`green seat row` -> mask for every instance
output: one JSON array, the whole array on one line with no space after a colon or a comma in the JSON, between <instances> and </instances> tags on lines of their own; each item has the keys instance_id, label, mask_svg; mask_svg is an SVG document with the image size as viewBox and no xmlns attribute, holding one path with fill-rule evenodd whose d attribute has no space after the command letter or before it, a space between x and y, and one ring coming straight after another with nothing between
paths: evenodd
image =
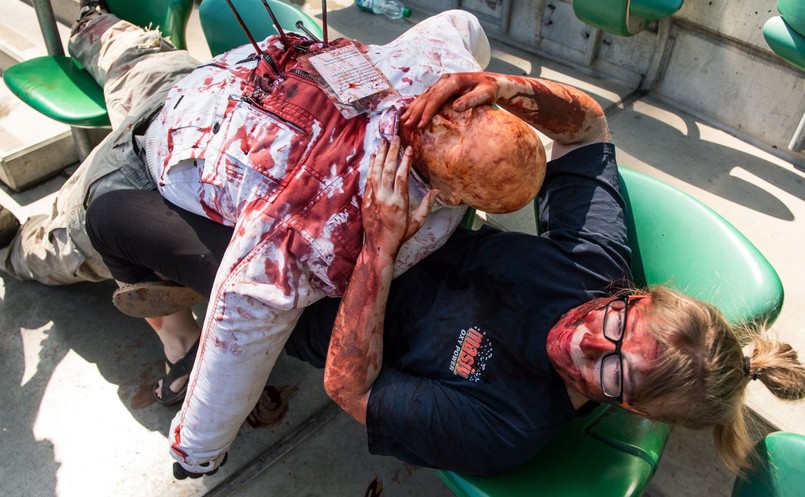
<instances>
[{"instance_id":1,"label":"green seat row","mask_svg":"<svg viewBox=\"0 0 805 497\"><path fill-rule=\"evenodd\" d=\"M103 90L74 58L58 55L49 55L17 63L6 70L3 77L8 89L24 102L43 114L55 120L72 126L86 128L106 127L110 125L103 94ZM108 8L119 17L140 26L155 26L178 48L186 48L185 30L193 5L193 0L142 0L135 2L124 0L107 0Z\"/></svg>"}]
</instances>

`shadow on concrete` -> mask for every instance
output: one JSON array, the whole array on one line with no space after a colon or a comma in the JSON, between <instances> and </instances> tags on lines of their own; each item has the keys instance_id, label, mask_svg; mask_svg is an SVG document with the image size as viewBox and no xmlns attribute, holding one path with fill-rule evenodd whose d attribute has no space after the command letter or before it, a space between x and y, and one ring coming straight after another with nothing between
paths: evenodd
<instances>
[{"instance_id":1,"label":"shadow on concrete","mask_svg":"<svg viewBox=\"0 0 805 497\"><path fill-rule=\"evenodd\" d=\"M56 370L69 353L74 353L95 366L106 382L116 385L119 398L134 419L149 430L165 432L175 411L156 404L151 393L151 387L165 366L159 341L144 321L125 316L115 309L110 301L114 282L53 287L33 282L21 282L3 274L0 292L0 437L4 450L17 456L7 457L2 464L4 487L8 489L19 483L21 491L9 493L16 495L56 495L56 479L59 463L55 461L53 445L46 439L41 441L36 434L36 425L42 403ZM36 481L30 481L30 464L38 465Z\"/></svg>"},{"instance_id":2,"label":"shadow on concrete","mask_svg":"<svg viewBox=\"0 0 805 497\"><path fill-rule=\"evenodd\" d=\"M88 463L77 458L82 453L74 447L77 442L94 451L110 449L108 469L117 470L122 461L134 461L140 465L135 471L157 471L143 482L110 482L124 495L133 495L135 489L146 490L174 484L165 452L121 453L106 445L131 432L127 424L137 423L149 431L164 436L179 406L163 406L156 403L152 394L154 382L164 374L164 358L160 342L145 321L123 315L112 305L111 296L116 286L112 281L61 286L49 286L34 282L22 282L0 273L0 444L11 456L0 463L1 495L37 496L58 495L60 485L67 485L77 468ZM230 463L215 477L182 484L180 495L203 495L202 489L215 484L297 428L303 420L330 402L321 388L321 372L301 362L282 356L272 377L279 384L265 387L271 394L255 420L259 427L244 425L231 450ZM76 412L93 416L100 412L113 417L85 432L78 432L87 424L75 419ZM86 489L99 488L113 492L103 477L81 485ZM115 388L121 406L109 405L114 399L105 392ZM79 404L84 397L104 403ZM87 467L82 470L88 477L93 468ZM144 495L158 495L145 490Z\"/></svg>"},{"instance_id":3,"label":"shadow on concrete","mask_svg":"<svg viewBox=\"0 0 805 497\"><path fill-rule=\"evenodd\" d=\"M387 43L412 27L415 23L411 20L403 19L392 21L381 15L377 15L367 12L358 11L357 7L350 6L337 10L329 8L327 17L329 38L333 39L346 33L354 33L356 17L358 15L361 23L361 35L359 41L365 44L383 44ZM314 16L321 22L321 14Z\"/></svg>"},{"instance_id":4,"label":"shadow on concrete","mask_svg":"<svg viewBox=\"0 0 805 497\"><path fill-rule=\"evenodd\" d=\"M15 305L9 303L9 285L5 285L5 295L0 303L0 406L0 443L6 452L16 456L5 458L0 467L0 477L7 492L18 495L56 495L56 474L60 465L55 461L53 445L47 440L37 440L32 429L37 417L40 402L52 370L52 364L45 365L30 377L26 376L21 329L33 325L28 319L23 323L16 319ZM56 355L52 342L46 339L41 344L40 361L52 363L49 358ZM39 466L39 478L34 482L28 482L17 476L27 474L33 461Z\"/></svg>"},{"instance_id":5,"label":"shadow on concrete","mask_svg":"<svg viewBox=\"0 0 805 497\"><path fill-rule=\"evenodd\" d=\"M19 192L16 192L0 182L0 190L13 199L13 201L21 207L26 207L58 191L66 181L62 175L55 175L57 176L48 178Z\"/></svg>"},{"instance_id":6,"label":"shadow on concrete","mask_svg":"<svg viewBox=\"0 0 805 497\"><path fill-rule=\"evenodd\" d=\"M492 57L488 66L484 71L523 76L527 76L538 77L540 73L541 67L538 63L532 61L531 71L529 72L516 65L495 57Z\"/></svg>"},{"instance_id":7,"label":"shadow on concrete","mask_svg":"<svg viewBox=\"0 0 805 497\"><path fill-rule=\"evenodd\" d=\"M796 174L772 162L704 138L700 135L699 128L703 123L690 115L664 106L652 100L651 104L674 114L683 124L684 131L631 107L611 120L613 131L613 142L626 153L647 164L692 185L740 205L782 220L794 221L794 214L781 200L758 184L737 176L736 172L742 170L757 178L800 199L805 201L805 180Z\"/></svg>"}]
</instances>

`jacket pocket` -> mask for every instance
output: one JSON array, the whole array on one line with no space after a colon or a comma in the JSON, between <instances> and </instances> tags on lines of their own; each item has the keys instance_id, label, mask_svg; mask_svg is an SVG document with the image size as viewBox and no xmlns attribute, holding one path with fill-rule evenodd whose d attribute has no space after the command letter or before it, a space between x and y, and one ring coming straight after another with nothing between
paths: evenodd
<instances>
[{"instance_id":1,"label":"jacket pocket","mask_svg":"<svg viewBox=\"0 0 805 497\"><path fill-rule=\"evenodd\" d=\"M243 96L232 110L226 124L227 128L221 139L221 152L209 175L205 172L204 180L212 182L223 177L238 180L252 176L256 171L263 180L258 194L263 198L275 197L286 180L294 174L308 156L317 136L311 131L311 121L306 119L295 119L286 112L276 112L272 109L260 106Z\"/></svg>"}]
</instances>

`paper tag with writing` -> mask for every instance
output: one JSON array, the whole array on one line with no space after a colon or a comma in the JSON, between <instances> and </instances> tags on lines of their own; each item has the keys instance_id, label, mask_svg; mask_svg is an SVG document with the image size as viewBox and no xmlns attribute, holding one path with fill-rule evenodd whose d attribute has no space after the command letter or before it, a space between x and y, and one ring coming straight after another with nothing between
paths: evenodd
<instances>
[{"instance_id":1,"label":"paper tag with writing","mask_svg":"<svg viewBox=\"0 0 805 497\"><path fill-rule=\"evenodd\" d=\"M344 116L348 118L375 109L380 102L391 94L397 94L385 76L373 66L370 60L351 42L337 47L331 47L304 58L302 62L316 77L323 89L333 101Z\"/></svg>"}]
</instances>

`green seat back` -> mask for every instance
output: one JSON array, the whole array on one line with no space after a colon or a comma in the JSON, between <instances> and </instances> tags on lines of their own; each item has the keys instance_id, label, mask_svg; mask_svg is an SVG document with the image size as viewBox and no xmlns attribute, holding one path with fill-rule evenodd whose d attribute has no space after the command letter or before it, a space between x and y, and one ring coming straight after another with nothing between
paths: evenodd
<instances>
[{"instance_id":1,"label":"green seat back","mask_svg":"<svg viewBox=\"0 0 805 497\"><path fill-rule=\"evenodd\" d=\"M62 56L43 56L18 63L8 68L2 76L10 91L27 104L41 113L55 120L71 126L89 128L110 126L102 89L86 71L73 58ZM122 18L141 26L159 26L163 35L168 36L177 48L185 48L185 30L193 4L193 0L145 0L134 2L123 0L108 0L110 11Z\"/></svg>"},{"instance_id":2,"label":"green seat back","mask_svg":"<svg viewBox=\"0 0 805 497\"><path fill-rule=\"evenodd\" d=\"M608 405L599 407L587 417L575 419L550 441L529 461L516 469L494 476L469 476L447 471L436 472L456 495L463 497L490 497L547 496L576 497L636 496L640 494L655 471L669 434L668 426L661 423L654 423L617 407Z\"/></svg>"},{"instance_id":3,"label":"green seat back","mask_svg":"<svg viewBox=\"0 0 805 497\"><path fill-rule=\"evenodd\" d=\"M200 22L209 48L213 56L217 55L231 49L249 43L249 39L243 31L234 15L224 0L204 0L199 7ZM231 0L255 40L259 41L271 35L278 33L274 26L273 22L261 0ZM323 33L322 29L314 19L295 6L278 0L267 0L283 30L287 32L303 32L295 26L297 21L303 21L306 28L321 40Z\"/></svg>"},{"instance_id":4,"label":"green seat back","mask_svg":"<svg viewBox=\"0 0 805 497\"><path fill-rule=\"evenodd\" d=\"M732 322L775 319L784 300L782 285L774 269L752 244L722 217L689 195L663 182L629 169L620 168L621 187L626 203L626 219L630 246L633 251L632 269L638 284L667 285L717 305ZM523 466L496 476L476 477L438 470L439 475L456 494L463 497L511 497L537 495L547 497L580 497L585 496L614 497L637 496L642 493L653 475L667 440L669 430L667 425L653 422L614 406L601 405L591 416L574 420Z\"/></svg>"},{"instance_id":5,"label":"green seat back","mask_svg":"<svg viewBox=\"0 0 805 497\"><path fill-rule=\"evenodd\" d=\"M631 36L641 31L644 25L644 19L631 15L629 8L629 0L573 0L573 7L576 17L587 24L608 32L622 36Z\"/></svg>"},{"instance_id":6,"label":"green seat back","mask_svg":"<svg viewBox=\"0 0 805 497\"><path fill-rule=\"evenodd\" d=\"M805 36L805 3L801 0L778 0L777 7L781 16L786 22L790 26L801 36Z\"/></svg>"},{"instance_id":7,"label":"green seat back","mask_svg":"<svg viewBox=\"0 0 805 497\"><path fill-rule=\"evenodd\" d=\"M573 0L573 6L574 12L577 18L590 25L605 31L622 36L631 36L641 31L644 27L646 20L657 20L671 15L681 8L684 0Z\"/></svg>"},{"instance_id":8,"label":"green seat back","mask_svg":"<svg viewBox=\"0 0 805 497\"><path fill-rule=\"evenodd\" d=\"M671 15L678 11L683 4L683 0L631 0L630 14L648 20L658 20Z\"/></svg>"},{"instance_id":9,"label":"green seat back","mask_svg":"<svg viewBox=\"0 0 805 497\"><path fill-rule=\"evenodd\" d=\"M781 17L776 16L769 19L763 26L763 34L766 41L770 48L781 58L792 65L802 70L805 70L805 38L798 33Z\"/></svg>"},{"instance_id":10,"label":"green seat back","mask_svg":"<svg viewBox=\"0 0 805 497\"><path fill-rule=\"evenodd\" d=\"M193 0L106 0L110 11L119 17L136 25L145 27L150 24L155 28L159 28L162 35L168 38L176 48L185 49L187 45L185 34L188 21L193 8Z\"/></svg>"},{"instance_id":11,"label":"green seat back","mask_svg":"<svg viewBox=\"0 0 805 497\"><path fill-rule=\"evenodd\" d=\"M626 168L620 168L622 191L627 204L627 224L629 231L629 244L633 251L632 271L638 285L668 285L696 298L709 302L721 309L729 321L736 323L777 318L783 302L783 287L778 275L769 262L746 237L714 211L689 195L666 183Z\"/></svg>"},{"instance_id":12,"label":"green seat back","mask_svg":"<svg viewBox=\"0 0 805 497\"><path fill-rule=\"evenodd\" d=\"M755 450L758 457L756 465L746 476L736 478L731 497L801 497L805 492L805 436L800 434L785 432L776 432L768 435L760 441Z\"/></svg>"},{"instance_id":13,"label":"green seat back","mask_svg":"<svg viewBox=\"0 0 805 497\"><path fill-rule=\"evenodd\" d=\"M772 17L764 24L763 29L764 38L771 49L782 59L801 70L805 70L805 3L801 0L778 0L778 8L780 16Z\"/></svg>"}]
</instances>

